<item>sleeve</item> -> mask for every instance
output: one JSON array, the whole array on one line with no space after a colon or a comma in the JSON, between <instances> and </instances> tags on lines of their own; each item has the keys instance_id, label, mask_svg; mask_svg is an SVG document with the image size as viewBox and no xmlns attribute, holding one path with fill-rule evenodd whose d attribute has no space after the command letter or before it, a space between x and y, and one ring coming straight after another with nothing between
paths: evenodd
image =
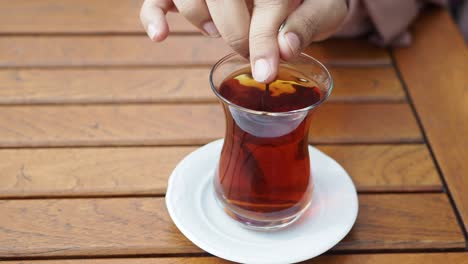
<instances>
[{"instance_id":1,"label":"sleeve","mask_svg":"<svg viewBox=\"0 0 468 264\"><path fill-rule=\"evenodd\" d=\"M350 37L368 34L370 41L383 46L389 45L394 46L408 46L411 42L411 36L407 29L417 16L421 9L428 3L432 3L440 5L447 5L448 0L355 0L348 0L348 14L342 26L335 36L340 37Z\"/></svg>"}]
</instances>

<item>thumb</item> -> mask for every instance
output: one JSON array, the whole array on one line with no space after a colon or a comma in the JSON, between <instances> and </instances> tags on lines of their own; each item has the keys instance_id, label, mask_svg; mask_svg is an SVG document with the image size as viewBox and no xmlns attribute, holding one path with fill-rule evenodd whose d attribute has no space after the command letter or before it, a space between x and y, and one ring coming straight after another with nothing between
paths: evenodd
<instances>
[{"instance_id":1,"label":"thumb","mask_svg":"<svg viewBox=\"0 0 468 264\"><path fill-rule=\"evenodd\" d=\"M327 1L309 0L305 0L294 12L289 15L283 26L281 31L278 35L278 42L281 59L288 60L296 56L307 46L312 42L322 40L333 34L339 27L345 18L347 11L346 0L331 0Z\"/></svg>"}]
</instances>

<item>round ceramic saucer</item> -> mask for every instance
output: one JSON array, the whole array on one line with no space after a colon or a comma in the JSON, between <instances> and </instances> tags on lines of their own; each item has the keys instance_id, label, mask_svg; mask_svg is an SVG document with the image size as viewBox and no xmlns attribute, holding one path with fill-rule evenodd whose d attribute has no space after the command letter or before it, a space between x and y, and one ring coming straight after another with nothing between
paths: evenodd
<instances>
[{"instance_id":1,"label":"round ceramic saucer","mask_svg":"<svg viewBox=\"0 0 468 264\"><path fill-rule=\"evenodd\" d=\"M214 188L212 182L222 146L223 140L216 140L196 150L183 159L177 166L170 177L166 197L166 204L171 218L182 233L195 244L204 250L216 256L232 261L244 263L290 263L302 261L316 256L328 250L340 241L350 230L356 220L358 209L358 202L356 190L350 178L343 168L331 158L310 145L309 148L312 172L315 186L311 206L296 222L283 229L269 232L255 231L246 229L228 216L215 199Z\"/></svg>"}]
</instances>

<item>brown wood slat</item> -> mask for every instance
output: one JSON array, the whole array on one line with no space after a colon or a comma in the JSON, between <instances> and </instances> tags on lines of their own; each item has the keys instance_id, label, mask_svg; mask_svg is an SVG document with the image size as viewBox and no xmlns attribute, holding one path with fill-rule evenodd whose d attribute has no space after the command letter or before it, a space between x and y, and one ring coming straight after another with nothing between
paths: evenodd
<instances>
[{"instance_id":1,"label":"brown wood slat","mask_svg":"<svg viewBox=\"0 0 468 264\"><path fill-rule=\"evenodd\" d=\"M85 148L23 149L0 149L0 198L27 197L82 196L133 195L164 195L166 189L168 177L175 166L182 158L195 149L195 147L177 147L131 148ZM424 145L380 145L364 146L319 146L320 149L334 158L345 168L352 177L359 191L442 191L440 180L427 149Z\"/></svg>"},{"instance_id":2,"label":"brown wood slat","mask_svg":"<svg viewBox=\"0 0 468 264\"><path fill-rule=\"evenodd\" d=\"M169 65L192 64L211 64L231 50L218 39L213 39L201 36L172 36L165 41L160 43L152 42L145 36L32 36L23 36L19 37L0 37L0 67L21 66L101 66L124 65Z\"/></svg>"},{"instance_id":3,"label":"brown wood slat","mask_svg":"<svg viewBox=\"0 0 468 264\"><path fill-rule=\"evenodd\" d=\"M420 244L422 248L430 248L422 245L426 243L431 244L437 244L433 248L465 248L466 244L462 233L457 222L452 208L445 194L406 194L404 195L391 194L387 195L359 195L359 213L357 221L351 233L341 242L334 248L343 250L350 249L380 249L403 248L411 248L416 244ZM439 235L446 238L440 239ZM447 225L445 227L435 225Z\"/></svg>"},{"instance_id":4,"label":"brown wood slat","mask_svg":"<svg viewBox=\"0 0 468 264\"><path fill-rule=\"evenodd\" d=\"M301 263L308 264L373 264L377 263L382 264L392 264L396 263L403 264L437 264L441 263L452 264L468 264L468 253L464 252L458 253L420 253L416 254L412 253L402 254L365 254L335 255L321 256ZM214 257L187 257L185 258L125 258L103 259L88 259L66 260L47 260L5 261L6 264L56 264L60 263L67 264L75 264L79 263L88 264L160 264L221 264L234 263Z\"/></svg>"},{"instance_id":5,"label":"brown wood slat","mask_svg":"<svg viewBox=\"0 0 468 264\"><path fill-rule=\"evenodd\" d=\"M310 141L318 143L334 143L338 142L347 143L353 143L357 142L364 143L388 143L421 142L421 135L415 119L410 110L408 104L329 104L321 107L317 112L316 119L312 123L310 134Z\"/></svg>"},{"instance_id":6,"label":"brown wood slat","mask_svg":"<svg viewBox=\"0 0 468 264\"><path fill-rule=\"evenodd\" d=\"M66 69L0 70L0 104L37 104L60 103L117 103L130 102L134 103L149 102L215 102L216 98L209 87L208 78L210 68L159 68L149 69L145 68L135 69ZM401 102L406 100L404 92L393 68L389 67L378 67L374 68L330 68L335 81L335 86L330 101L388 101Z\"/></svg>"},{"instance_id":7,"label":"brown wood slat","mask_svg":"<svg viewBox=\"0 0 468 264\"><path fill-rule=\"evenodd\" d=\"M0 67L85 66L173 65L211 65L223 56L232 51L221 39L215 39L202 36L172 36L160 43L151 42L146 36L2 36L0 40ZM310 46L306 51L325 63L337 64L351 64L390 65L390 57L385 49L375 47L363 40L331 40Z\"/></svg>"},{"instance_id":8,"label":"brown wood slat","mask_svg":"<svg viewBox=\"0 0 468 264\"><path fill-rule=\"evenodd\" d=\"M180 104L176 105L103 105L81 106L4 106L0 107L0 147L57 146L165 145L202 144L224 136L224 117L221 107L217 104ZM421 134L408 105L404 104L337 104L326 104L318 110L311 129L311 142L320 143L335 143L339 142L360 143L421 142ZM381 122L384 117L386 122Z\"/></svg>"},{"instance_id":9,"label":"brown wood slat","mask_svg":"<svg viewBox=\"0 0 468 264\"><path fill-rule=\"evenodd\" d=\"M172 223L166 211L163 198L111 198L113 199L7 200L0 201L0 257L79 256L145 254L199 253L203 252L183 236ZM360 195L360 210L356 225L348 236L333 249L343 250L393 249L464 248L465 242L447 198L444 194L401 194L397 195Z\"/></svg>"},{"instance_id":10,"label":"brown wood slat","mask_svg":"<svg viewBox=\"0 0 468 264\"><path fill-rule=\"evenodd\" d=\"M416 23L414 42L411 49L395 49L395 57L419 117L435 156L464 223L465 231L468 230L468 137L468 50L462 37L447 11L441 10L431 10Z\"/></svg>"},{"instance_id":11,"label":"brown wood slat","mask_svg":"<svg viewBox=\"0 0 468 264\"><path fill-rule=\"evenodd\" d=\"M335 159L339 163L340 163L351 176L359 191L365 191L369 192L376 191L442 191L441 182L427 148L425 145L353 145L351 146L318 146L318 148Z\"/></svg>"},{"instance_id":12,"label":"brown wood slat","mask_svg":"<svg viewBox=\"0 0 468 264\"><path fill-rule=\"evenodd\" d=\"M401 84L396 75L395 69L392 67L355 67L351 68L331 67L329 69L334 80L334 87L329 101L375 101L373 102L381 101L406 102L406 96Z\"/></svg>"},{"instance_id":13,"label":"brown wood slat","mask_svg":"<svg viewBox=\"0 0 468 264\"><path fill-rule=\"evenodd\" d=\"M365 39L358 40L356 39L330 39L325 41L312 44L304 50L304 52L330 65L351 66L374 66L391 65L391 61L387 54L387 50L380 48L375 45L371 44Z\"/></svg>"},{"instance_id":14,"label":"brown wood slat","mask_svg":"<svg viewBox=\"0 0 468 264\"><path fill-rule=\"evenodd\" d=\"M39 1L31 0L15 0L1 6L0 13L0 33L64 33L68 34L73 33L114 33L143 32L143 28L140 23L139 16L139 10L143 1L127 0L82 0L78 1L70 0L43 0ZM195 28L183 18L177 14L169 13L168 16L169 24L172 32L198 32Z\"/></svg>"}]
</instances>

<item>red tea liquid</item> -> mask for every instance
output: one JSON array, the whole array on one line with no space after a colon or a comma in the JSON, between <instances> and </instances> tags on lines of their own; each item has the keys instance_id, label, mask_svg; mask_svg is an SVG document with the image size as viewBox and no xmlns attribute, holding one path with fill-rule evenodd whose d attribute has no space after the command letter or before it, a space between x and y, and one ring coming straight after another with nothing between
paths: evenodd
<instances>
[{"instance_id":1,"label":"red tea liquid","mask_svg":"<svg viewBox=\"0 0 468 264\"><path fill-rule=\"evenodd\" d=\"M301 211L310 201L312 190L308 149L308 133L310 122L310 112L305 111L292 117L288 116L276 119L265 116L255 116L225 105L224 109L226 113L227 131L215 182L218 195L222 195L227 202L227 206L238 214L261 220L261 216L276 217L290 215L297 211ZM272 112L285 112L305 108L319 102L323 95L321 91L313 81L303 78L301 74L290 69L281 68L276 80L268 85L255 82L248 69L237 72L225 79L218 90L223 97L236 105L253 110Z\"/></svg>"}]
</instances>

